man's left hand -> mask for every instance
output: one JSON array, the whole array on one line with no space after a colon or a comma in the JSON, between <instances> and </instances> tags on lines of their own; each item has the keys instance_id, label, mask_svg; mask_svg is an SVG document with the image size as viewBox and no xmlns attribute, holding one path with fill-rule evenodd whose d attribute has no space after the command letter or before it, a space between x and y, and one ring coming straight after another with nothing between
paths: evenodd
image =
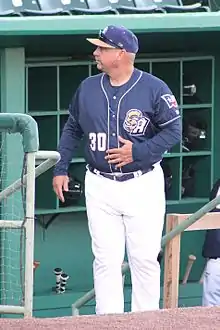
<instances>
[{"instance_id":1,"label":"man's left hand","mask_svg":"<svg viewBox=\"0 0 220 330\"><path fill-rule=\"evenodd\" d=\"M106 151L107 155L105 158L108 162L110 164L117 164L116 167L116 168L120 168L132 162L133 162L132 153L132 142L123 138L119 136L119 140L123 145L122 147L118 148L109 149Z\"/></svg>"}]
</instances>

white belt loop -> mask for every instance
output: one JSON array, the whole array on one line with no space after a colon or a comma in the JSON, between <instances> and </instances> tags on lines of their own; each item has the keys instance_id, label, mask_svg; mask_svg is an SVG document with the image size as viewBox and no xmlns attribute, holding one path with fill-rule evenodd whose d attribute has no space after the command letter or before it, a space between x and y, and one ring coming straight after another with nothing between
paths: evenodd
<instances>
[{"instance_id":1,"label":"white belt loop","mask_svg":"<svg viewBox=\"0 0 220 330\"><path fill-rule=\"evenodd\" d=\"M134 177L138 177L142 175L142 171L140 169L139 171L133 172L134 176Z\"/></svg>"},{"instance_id":2,"label":"white belt loop","mask_svg":"<svg viewBox=\"0 0 220 330\"><path fill-rule=\"evenodd\" d=\"M96 169L94 169L94 173L97 175L100 175L100 171Z\"/></svg>"}]
</instances>

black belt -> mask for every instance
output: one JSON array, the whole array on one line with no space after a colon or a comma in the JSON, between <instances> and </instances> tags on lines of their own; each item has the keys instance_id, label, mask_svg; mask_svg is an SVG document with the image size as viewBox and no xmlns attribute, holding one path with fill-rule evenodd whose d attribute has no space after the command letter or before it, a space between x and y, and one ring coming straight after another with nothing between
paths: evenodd
<instances>
[{"instance_id":1,"label":"black belt","mask_svg":"<svg viewBox=\"0 0 220 330\"><path fill-rule=\"evenodd\" d=\"M124 173L118 172L120 173L108 173L100 171L94 168L89 165L86 167L93 173L97 175L100 175L104 177L112 180L121 182L129 180L135 178L140 177L140 176L149 172L153 170L153 165L150 169L146 170L141 170L134 172Z\"/></svg>"},{"instance_id":2,"label":"black belt","mask_svg":"<svg viewBox=\"0 0 220 330\"><path fill-rule=\"evenodd\" d=\"M215 260L220 258L220 257L209 257L209 259L215 259Z\"/></svg>"}]
</instances>

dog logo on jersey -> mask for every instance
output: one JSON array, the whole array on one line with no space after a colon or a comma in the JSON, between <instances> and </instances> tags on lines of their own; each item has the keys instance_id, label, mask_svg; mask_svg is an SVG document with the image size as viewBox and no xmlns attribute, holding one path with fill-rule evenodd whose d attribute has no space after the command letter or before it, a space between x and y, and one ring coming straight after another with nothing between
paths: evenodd
<instances>
[{"instance_id":1,"label":"dog logo on jersey","mask_svg":"<svg viewBox=\"0 0 220 330\"><path fill-rule=\"evenodd\" d=\"M175 96L171 94L165 94L160 97L166 102L166 103L170 109L173 108L177 108L178 106Z\"/></svg>"},{"instance_id":2,"label":"dog logo on jersey","mask_svg":"<svg viewBox=\"0 0 220 330\"><path fill-rule=\"evenodd\" d=\"M123 128L129 133L132 135L143 135L145 132L148 125L150 121L147 117L145 117L141 111L137 109L130 109L127 113L123 124Z\"/></svg>"}]
</instances>

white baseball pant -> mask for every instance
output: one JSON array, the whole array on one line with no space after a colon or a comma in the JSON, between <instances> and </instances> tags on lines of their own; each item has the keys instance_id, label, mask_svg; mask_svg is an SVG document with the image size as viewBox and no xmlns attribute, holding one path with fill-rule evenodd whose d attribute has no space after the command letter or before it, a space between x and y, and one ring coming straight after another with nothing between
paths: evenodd
<instances>
[{"instance_id":1,"label":"white baseball pant","mask_svg":"<svg viewBox=\"0 0 220 330\"><path fill-rule=\"evenodd\" d=\"M96 314L124 313L124 307L123 283L122 279L121 266L124 260L126 246L131 273L132 288L131 307L132 312L139 311L155 310L159 309L160 291L160 266L157 261L157 257L161 247L161 242L165 211L164 175L160 165L156 165L153 170L139 177L123 182L114 181L92 173L88 169L85 179L85 191L89 230L92 242L92 249L94 256L93 268L94 280L94 285L96 297Z\"/></svg>"},{"instance_id":2,"label":"white baseball pant","mask_svg":"<svg viewBox=\"0 0 220 330\"><path fill-rule=\"evenodd\" d=\"M203 290L202 305L205 306L220 306L220 258L216 258L218 259L209 259L207 262L206 269L204 274L203 283Z\"/></svg>"}]
</instances>

